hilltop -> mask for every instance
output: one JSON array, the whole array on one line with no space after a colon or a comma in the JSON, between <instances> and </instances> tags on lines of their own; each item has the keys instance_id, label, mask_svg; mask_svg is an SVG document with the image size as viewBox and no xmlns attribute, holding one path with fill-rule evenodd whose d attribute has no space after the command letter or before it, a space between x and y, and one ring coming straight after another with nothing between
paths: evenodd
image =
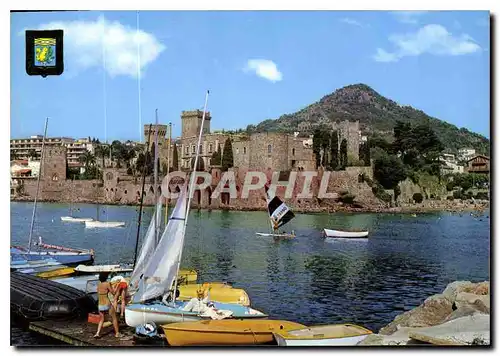
<instances>
[{"instance_id":1,"label":"hilltop","mask_svg":"<svg viewBox=\"0 0 500 356\"><path fill-rule=\"evenodd\" d=\"M312 132L316 128L328 128L333 122L346 120L353 121L359 120L361 129L364 135L372 136L377 135L388 138L392 138L392 131L396 121L410 122L415 125L428 121L445 147L446 151L454 153L460 148L467 147L475 148L479 153L489 154L490 141L486 137L430 116L425 113L410 106L403 106L381 95L366 84L355 84L341 88L330 94L325 96L318 101L293 114L285 114L275 120L266 120L256 125L249 125L246 130L250 132L273 131L289 132L298 131L305 131Z\"/></svg>"}]
</instances>

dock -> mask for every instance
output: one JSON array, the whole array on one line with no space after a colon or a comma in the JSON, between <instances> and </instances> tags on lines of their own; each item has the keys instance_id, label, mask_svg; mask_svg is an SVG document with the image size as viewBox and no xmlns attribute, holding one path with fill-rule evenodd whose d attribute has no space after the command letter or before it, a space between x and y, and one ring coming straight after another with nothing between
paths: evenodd
<instances>
[{"instance_id":1,"label":"dock","mask_svg":"<svg viewBox=\"0 0 500 356\"><path fill-rule=\"evenodd\" d=\"M101 332L101 339L95 339L94 336L97 330L98 325L79 320L77 321L58 322L52 321L47 321L33 322L29 324L29 329L34 332L63 342L73 346L100 347L135 347L148 346L141 343L137 343L134 337L135 332L134 328L129 327L124 324L119 324L120 332L123 336L122 338L115 338L114 331L112 325L104 326ZM149 346L164 346L161 342Z\"/></svg>"}]
</instances>

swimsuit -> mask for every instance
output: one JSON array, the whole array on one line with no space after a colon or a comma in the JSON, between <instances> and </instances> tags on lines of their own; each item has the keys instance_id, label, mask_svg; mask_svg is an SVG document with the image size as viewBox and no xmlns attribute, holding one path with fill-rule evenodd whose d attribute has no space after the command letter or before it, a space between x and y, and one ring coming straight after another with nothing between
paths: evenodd
<instances>
[{"instance_id":1,"label":"swimsuit","mask_svg":"<svg viewBox=\"0 0 500 356\"><path fill-rule=\"evenodd\" d=\"M108 311L110 308L110 304L107 291L104 293L98 293L98 310L102 312Z\"/></svg>"}]
</instances>

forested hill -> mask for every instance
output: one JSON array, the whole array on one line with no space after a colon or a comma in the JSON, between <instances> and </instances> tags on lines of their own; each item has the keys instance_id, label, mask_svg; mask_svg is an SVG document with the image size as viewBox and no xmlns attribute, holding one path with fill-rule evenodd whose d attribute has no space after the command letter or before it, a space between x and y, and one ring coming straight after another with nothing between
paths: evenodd
<instances>
[{"instance_id":1,"label":"forested hill","mask_svg":"<svg viewBox=\"0 0 500 356\"><path fill-rule=\"evenodd\" d=\"M274 131L290 132L297 131L307 131L312 132L317 127L328 127L332 122L345 120L354 121L359 120L362 132L368 135L392 136L392 131L397 121L409 122L415 125L428 121L447 151L454 153L460 148L474 148L480 153L489 155L490 142L486 137L463 128L459 128L444 121L431 117L422 111L415 109L410 106L403 106L381 95L365 84L356 84L341 88L330 94L325 96L318 101L293 114L285 114L275 120L266 120L256 125L249 125L247 131L251 132Z\"/></svg>"}]
</instances>

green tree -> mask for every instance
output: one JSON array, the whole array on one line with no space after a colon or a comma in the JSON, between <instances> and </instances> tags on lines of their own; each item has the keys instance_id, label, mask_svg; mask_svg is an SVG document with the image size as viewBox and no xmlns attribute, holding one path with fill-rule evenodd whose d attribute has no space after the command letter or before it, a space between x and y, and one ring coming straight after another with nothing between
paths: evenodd
<instances>
[{"instance_id":1,"label":"green tree","mask_svg":"<svg viewBox=\"0 0 500 356\"><path fill-rule=\"evenodd\" d=\"M338 131L334 131L331 133L330 140L330 161L329 165L331 170L335 170L338 168L339 162L338 138Z\"/></svg>"},{"instance_id":2,"label":"green tree","mask_svg":"<svg viewBox=\"0 0 500 356\"><path fill-rule=\"evenodd\" d=\"M234 166L233 152L232 147L232 143L230 138L228 138L225 143L224 146L222 156L222 171L224 172L228 170L230 168Z\"/></svg>"},{"instance_id":3,"label":"green tree","mask_svg":"<svg viewBox=\"0 0 500 356\"><path fill-rule=\"evenodd\" d=\"M386 189L395 189L399 182L404 180L407 176L405 168L401 160L397 156L391 155L383 155L375 160L374 165L374 178Z\"/></svg>"},{"instance_id":4,"label":"green tree","mask_svg":"<svg viewBox=\"0 0 500 356\"><path fill-rule=\"evenodd\" d=\"M340 165L341 169L345 169L347 166L348 161L347 158L347 141L346 139L342 139L340 147L339 156Z\"/></svg>"},{"instance_id":5,"label":"green tree","mask_svg":"<svg viewBox=\"0 0 500 356\"><path fill-rule=\"evenodd\" d=\"M214 165L221 165L221 158L222 158L220 150L217 150L213 152L211 158L211 164Z\"/></svg>"},{"instance_id":6,"label":"green tree","mask_svg":"<svg viewBox=\"0 0 500 356\"><path fill-rule=\"evenodd\" d=\"M96 157L89 151L85 151L78 159L80 163L81 163L84 165L85 169L87 169L91 166L95 165L96 163Z\"/></svg>"}]
</instances>

